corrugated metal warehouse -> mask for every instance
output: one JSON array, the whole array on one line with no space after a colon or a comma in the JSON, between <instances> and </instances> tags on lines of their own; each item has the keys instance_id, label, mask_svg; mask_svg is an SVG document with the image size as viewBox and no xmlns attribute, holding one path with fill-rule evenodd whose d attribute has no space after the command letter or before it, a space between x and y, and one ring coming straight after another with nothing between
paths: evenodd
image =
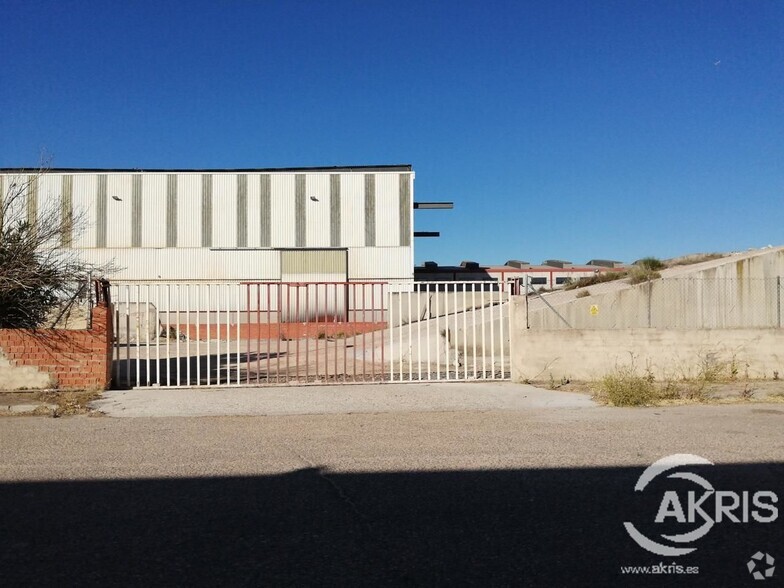
<instances>
[{"instance_id":1,"label":"corrugated metal warehouse","mask_svg":"<svg viewBox=\"0 0 784 588\"><path fill-rule=\"evenodd\" d=\"M413 190L414 174L410 165L234 170L104 170L54 169L41 173L11 169L0 170L0 195L12 185L29 182L27 201L29 211L56 204L66 214L85 214L85 228L63 244L80 250L85 260L99 264L113 260L120 270L111 277L115 280L346 281L411 281L413 277Z\"/></svg>"}]
</instances>

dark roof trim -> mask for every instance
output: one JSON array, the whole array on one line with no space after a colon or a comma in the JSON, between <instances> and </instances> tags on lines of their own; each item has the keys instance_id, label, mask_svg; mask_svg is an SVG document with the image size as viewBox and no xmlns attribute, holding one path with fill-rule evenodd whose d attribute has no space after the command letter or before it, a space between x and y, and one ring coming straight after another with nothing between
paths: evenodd
<instances>
[{"instance_id":1,"label":"dark roof trim","mask_svg":"<svg viewBox=\"0 0 784 588\"><path fill-rule=\"evenodd\" d=\"M187 173L191 172L214 173L224 172L231 173L295 172L350 172L354 171L371 172L388 172L393 171L408 172L412 171L412 164L401 164L397 165L371 165L349 166L307 167L261 168L235 168L231 169L203 168L184 169L180 168L56 168L50 168L43 170L47 173L107 172L128 173L138 172L161 173L173 173L178 172ZM33 167L31 168L0 168L0 173L13 172L19 173L35 171L39 168Z\"/></svg>"}]
</instances>

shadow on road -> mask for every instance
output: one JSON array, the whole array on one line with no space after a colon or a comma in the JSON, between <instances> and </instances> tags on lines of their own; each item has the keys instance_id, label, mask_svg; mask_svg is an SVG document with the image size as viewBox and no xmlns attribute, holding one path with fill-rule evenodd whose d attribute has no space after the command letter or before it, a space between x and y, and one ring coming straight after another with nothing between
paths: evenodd
<instances>
[{"instance_id":1,"label":"shadow on road","mask_svg":"<svg viewBox=\"0 0 784 588\"><path fill-rule=\"evenodd\" d=\"M676 489L685 500L687 490L700 490L691 481L658 479L642 492L632 491L643 468L615 468L341 474L306 469L285 474L255 477L18 483L0 484L0 582L4 585L426 585L491 585L594 586L662 584L728 586L754 585L745 563L760 549L779 559L778 580L784 569L784 547L781 518L770 524L721 522L694 544L698 551L681 557L663 557L646 552L629 538L622 523L630 520L652 537L675 526L652 523L665 489ZM784 464L692 467L718 490L771 490L783 496ZM619 568L662 563L699 567L699 575L622 576Z\"/></svg>"}]
</instances>

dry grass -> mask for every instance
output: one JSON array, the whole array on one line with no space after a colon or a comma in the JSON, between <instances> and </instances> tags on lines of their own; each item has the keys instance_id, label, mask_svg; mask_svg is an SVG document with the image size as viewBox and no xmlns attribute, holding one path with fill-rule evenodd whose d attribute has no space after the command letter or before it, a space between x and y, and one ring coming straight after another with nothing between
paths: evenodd
<instances>
[{"instance_id":1,"label":"dry grass","mask_svg":"<svg viewBox=\"0 0 784 588\"><path fill-rule=\"evenodd\" d=\"M567 290L571 290L622 279L628 277L628 271L615 271L613 272L602 272L570 282L562 289Z\"/></svg>"},{"instance_id":2,"label":"dry grass","mask_svg":"<svg viewBox=\"0 0 784 588\"><path fill-rule=\"evenodd\" d=\"M784 402L784 384L777 380L756 380L749 377L747 369L741 374L742 362L734 355L728 359L719 357L715 352L700 355L696 373L682 370L674 370L681 375L659 378L655 378L650 368L642 375L633 364L618 367L589 386L596 400L613 406L646 406L703 403L768 402Z\"/></svg>"},{"instance_id":3,"label":"dry grass","mask_svg":"<svg viewBox=\"0 0 784 588\"><path fill-rule=\"evenodd\" d=\"M89 403L101 397L102 390L98 389L90 389L86 390L49 390L40 392L36 396L37 400L49 404L53 404L57 406L52 416L68 416L93 413L89 407ZM45 414L52 412L47 408Z\"/></svg>"},{"instance_id":4,"label":"dry grass","mask_svg":"<svg viewBox=\"0 0 784 588\"><path fill-rule=\"evenodd\" d=\"M617 369L613 372L606 375L596 384L595 397L599 401L616 406L649 406L657 403L660 399L659 391L651 378L637 374L633 366L615 368Z\"/></svg>"},{"instance_id":5,"label":"dry grass","mask_svg":"<svg viewBox=\"0 0 784 588\"><path fill-rule=\"evenodd\" d=\"M724 258L727 255L719 253L707 253L705 254L694 254L668 260L666 262L667 267L673 267L690 265L703 262Z\"/></svg>"}]
</instances>

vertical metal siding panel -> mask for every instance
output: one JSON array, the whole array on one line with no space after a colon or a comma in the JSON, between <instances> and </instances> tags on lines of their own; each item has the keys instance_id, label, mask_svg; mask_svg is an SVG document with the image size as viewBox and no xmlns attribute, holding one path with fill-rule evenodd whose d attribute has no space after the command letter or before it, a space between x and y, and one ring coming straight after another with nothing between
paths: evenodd
<instances>
[{"instance_id":1,"label":"vertical metal siding panel","mask_svg":"<svg viewBox=\"0 0 784 588\"><path fill-rule=\"evenodd\" d=\"M341 220L340 239L342 246L355 247L365 246L365 233L364 174L354 174L340 174L340 180L341 188L340 209Z\"/></svg>"},{"instance_id":2,"label":"vertical metal siding panel","mask_svg":"<svg viewBox=\"0 0 784 588\"><path fill-rule=\"evenodd\" d=\"M330 174L330 247L339 247L341 243L341 193L340 174Z\"/></svg>"},{"instance_id":3,"label":"vertical metal siding panel","mask_svg":"<svg viewBox=\"0 0 784 588\"><path fill-rule=\"evenodd\" d=\"M31 225L35 225L37 221L38 209L39 176L35 175L32 175L27 178L26 210L27 222Z\"/></svg>"},{"instance_id":4,"label":"vertical metal siding panel","mask_svg":"<svg viewBox=\"0 0 784 588\"><path fill-rule=\"evenodd\" d=\"M201 208L201 243L202 247L212 247L212 225L213 221L212 214L212 201L213 183L211 174L202 174L201 179L202 183L201 198L202 205Z\"/></svg>"},{"instance_id":5,"label":"vertical metal siding panel","mask_svg":"<svg viewBox=\"0 0 784 588\"><path fill-rule=\"evenodd\" d=\"M178 209L177 178L176 174L167 174L166 205L166 247L177 247L177 225Z\"/></svg>"},{"instance_id":6,"label":"vertical metal siding panel","mask_svg":"<svg viewBox=\"0 0 784 588\"><path fill-rule=\"evenodd\" d=\"M400 225L399 214L399 185L398 174L385 173L376 175L375 221L376 227L375 246L399 246Z\"/></svg>"},{"instance_id":7,"label":"vertical metal siding panel","mask_svg":"<svg viewBox=\"0 0 784 588\"><path fill-rule=\"evenodd\" d=\"M365 182L364 190L365 234L365 246L371 247L375 246L376 240L375 212L376 208L376 178L374 174L365 174L364 178Z\"/></svg>"},{"instance_id":8,"label":"vertical metal siding panel","mask_svg":"<svg viewBox=\"0 0 784 588\"><path fill-rule=\"evenodd\" d=\"M128 174L109 174L107 178L107 224L106 247L127 247L131 245L132 237L132 226L128 219L132 217L132 176Z\"/></svg>"},{"instance_id":9,"label":"vertical metal siding panel","mask_svg":"<svg viewBox=\"0 0 784 588\"><path fill-rule=\"evenodd\" d=\"M247 245L250 247L258 247L260 240L260 226L259 222L260 216L260 186L258 174L249 174L247 178Z\"/></svg>"},{"instance_id":10,"label":"vertical metal siding panel","mask_svg":"<svg viewBox=\"0 0 784 588\"><path fill-rule=\"evenodd\" d=\"M295 191L293 174L272 174L271 179L271 247L292 247L296 246L295 237Z\"/></svg>"},{"instance_id":11,"label":"vertical metal siding panel","mask_svg":"<svg viewBox=\"0 0 784 588\"><path fill-rule=\"evenodd\" d=\"M63 230L61 244L62 248L71 248L73 241L73 175L63 175L61 189L61 214L63 225ZM2 184L0 184L0 194L2 194Z\"/></svg>"},{"instance_id":12,"label":"vertical metal siding panel","mask_svg":"<svg viewBox=\"0 0 784 588\"><path fill-rule=\"evenodd\" d=\"M165 247L167 238L166 223L167 219L166 214L167 197L166 192L166 174L144 174L142 184L142 247Z\"/></svg>"},{"instance_id":13,"label":"vertical metal siding panel","mask_svg":"<svg viewBox=\"0 0 784 588\"><path fill-rule=\"evenodd\" d=\"M237 205L236 194L237 178L236 174L213 174L213 247L224 247L235 248L237 241L236 227Z\"/></svg>"},{"instance_id":14,"label":"vertical metal siding panel","mask_svg":"<svg viewBox=\"0 0 784 588\"><path fill-rule=\"evenodd\" d=\"M269 174L262 174L259 178L260 204L260 211L259 220L260 234L259 247L270 247L272 242L271 224L272 216L271 193L271 180Z\"/></svg>"},{"instance_id":15,"label":"vertical metal siding panel","mask_svg":"<svg viewBox=\"0 0 784 588\"><path fill-rule=\"evenodd\" d=\"M358 247L349 249L349 257L350 279L357 280L413 280L413 266L411 262L411 253L410 248L402 247L380 247L374 248Z\"/></svg>"},{"instance_id":16,"label":"vertical metal siding panel","mask_svg":"<svg viewBox=\"0 0 784 588\"><path fill-rule=\"evenodd\" d=\"M330 174L307 174L305 178L305 203L307 218L305 247L330 247Z\"/></svg>"},{"instance_id":17,"label":"vertical metal siding panel","mask_svg":"<svg viewBox=\"0 0 784 588\"><path fill-rule=\"evenodd\" d=\"M73 179L73 196L74 218L79 220L80 226L74 232L73 246L79 248L91 248L95 246L96 238L96 221L97 217L95 203L95 195L97 179L96 174L74 174Z\"/></svg>"},{"instance_id":18,"label":"vertical metal siding panel","mask_svg":"<svg viewBox=\"0 0 784 588\"><path fill-rule=\"evenodd\" d=\"M107 198L107 174L98 174L97 179L95 198L96 200L96 237L95 246L101 248L105 248L107 243L107 209L108 205Z\"/></svg>"},{"instance_id":19,"label":"vertical metal siding panel","mask_svg":"<svg viewBox=\"0 0 784 588\"><path fill-rule=\"evenodd\" d=\"M237 174L237 181L236 204L237 207L236 226L237 239L236 244L237 247L244 248L248 246L247 216L248 212L248 179L247 174Z\"/></svg>"},{"instance_id":20,"label":"vertical metal siding panel","mask_svg":"<svg viewBox=\"0 0 784 588\"><path fill-rule=\"evenodd\" d=\"M178 207L177 230L177 248L197 247L201 246L201 226L200 219L202 215L201 208L201 183L200 174L178 174Z\"/></svg>"},{"instance_id":21,"label":"vertical metal siding panel","mask_svg":"<svg viewBox=\"0 0 784 588\"><path fill-rule=\"evenodd\" d=\"M305 197L306 179L304 174L295 174L295 243L296 247L306 247L307 211L305 204Z\"/></svg>"},{"instance_id":22,"label":"vertical metal siding panel","mask_svg":"<svg viewBox=\"0 0 784 588\"><path fill-rule=\"evenodd\" d=\"M223 281L280 280L279 252L271 250L214 251L204 248L125 248L123 249L95 249L85 250L82 256L86 261L99 264L114 260L120 271L111 277L114 284L125 280L196 281Z\"/></svg>"},{"instance_id":23,"label":"vertical metal siding panel","mask_svg":"<svg viewBox=\"0 0 784 588\"><path fill-rule=\"evenodd\" d=\"M399 215L400 225L399 244L402 246L410 246L412 238L411 223L412 204L411 193L411 174L399 174Z\"/></svg>"},{"instance_id":24,"label":"vertical metal siding panel","mask_svg":"<svg viewBox=\"0 0 784 588\"><path fill-rule=\"evenodd\" d=\"M143 180L141 174L136 174L132 176L131 217L131 247L142 247L142 201L143 203L142 188Z\"/></svg>"},{"instance_id":25,"label":"vertical metal siding panel","mask_svg":"<svg viewBox=\"0 0 784 588\"><path fill-rule=\"evenodd\" d=\"M44 173L38 176L37 217L37 223L42 223L46 217L53 218L56 223L60 218L61 200L60 196L61 190L61 178L59 174ZM60 242L54 241L50 243L54 246L59 246Z\"/></svg>"}]
</instances>

